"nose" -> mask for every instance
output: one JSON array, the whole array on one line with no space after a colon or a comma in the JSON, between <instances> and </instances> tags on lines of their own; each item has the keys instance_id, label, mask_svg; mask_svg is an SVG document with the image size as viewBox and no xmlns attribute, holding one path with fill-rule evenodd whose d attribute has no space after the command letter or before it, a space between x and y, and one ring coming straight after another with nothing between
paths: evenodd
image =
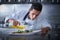
<instances>
[{"instance_id":1,"label":"nose","mask_svg":"<svg viewBox=\"0 0 60 40\"><path fill-rule=\"evenodd\" d=\"M35 15L32 17L35 18L37 16Z\"/></svg>"},{"instance_id":2,"label":"nose","mask_svg":"<svg viewBox=\"0 0 60 40\"><path fill-rule=\"evenodd\" d=\"M36 15L33 15L32 19L35 19L36 17Z\"/></svg>"}]
</instances>

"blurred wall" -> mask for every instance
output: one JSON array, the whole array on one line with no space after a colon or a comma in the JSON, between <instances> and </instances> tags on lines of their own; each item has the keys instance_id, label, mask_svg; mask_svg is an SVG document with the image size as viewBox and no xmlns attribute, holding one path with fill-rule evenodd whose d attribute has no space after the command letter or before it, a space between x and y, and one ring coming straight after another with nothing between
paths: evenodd
<instances>
[{"instance_id":1,"label":"blurred wall","mask_svg":"<svg viewBox=\"0 0 60 40\"><path fill-rule=\"evenodd\" d=\"M4 4L0 5L0 17L3 17L16 12L23 10L28 10L30 8L31 4L22 4L24 5L20 4Z\"/></svg>"},{"instance_id":2,"label":"blurred wall","mask_svg":"<svg viewBox=\"0 0 60 40\"><path fill-rule=\"evenodd\" d=\"M49 23L56 24L60 24L60 4L43 4L42 14L44 18L45 17L48 21Z\"/></svg>"}]
</instances>

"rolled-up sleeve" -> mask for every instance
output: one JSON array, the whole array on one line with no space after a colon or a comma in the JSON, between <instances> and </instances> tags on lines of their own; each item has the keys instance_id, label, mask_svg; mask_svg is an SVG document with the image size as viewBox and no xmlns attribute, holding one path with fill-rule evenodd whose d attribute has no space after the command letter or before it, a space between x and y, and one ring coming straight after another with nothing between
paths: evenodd
<instances>
[{"instance_id":1,"label":"rolled-up sleeve","mask_svg":"<svg viewBox=\"0 0 60 40\"><path fill-rule=\"evenodd\" d=\"M48 22L46 19L44 19L41 24L43 28L46 27L47 27L51 28L51 24L49 23Z\"/></svg>"},{"instance_id":2,"label":"rolled-up sleeve","mask_svg":"<svg viewBox=\"0 0 60 40\"><path fill-rule=\"evenodd\" d=\"M11 14L13 15L9 15L5 17L5 22L9 19L14 19L15 14Z\"/></svg>"},{"instance_id":3,"label":"rolled-up sleeve","mask_svg":"<svg viewBox=\"0 0 60 40\"><path fill-rule=\"evenodd\" d=\"M37 18L35 22L35 27L34 25L35 29L39 29L43 28L48 27L51 29L52 28L50 23L49 23L47 19L44 18L40 19Z\"/></svg>"}]
</instances>

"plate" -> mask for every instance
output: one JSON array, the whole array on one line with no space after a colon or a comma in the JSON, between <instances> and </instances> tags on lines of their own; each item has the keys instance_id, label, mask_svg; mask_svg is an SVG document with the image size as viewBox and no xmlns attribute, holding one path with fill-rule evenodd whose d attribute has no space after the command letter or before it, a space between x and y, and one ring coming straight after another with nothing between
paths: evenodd
<instances>
[{"instance_id":1,"label":"plate","mask_svg":"<svg viewBox=\"0 0 60 40\"><path fill-rule=\"evenodd\" d=\"M42 30L34 30L34 31L27 33L13 33L13 32L9 35L32 35L41 31Z\"/></svg>"},{"instance_id":2,"label":"plate","mask_svg":"<svg viewBox=\"0 0 60 40\"><path fill-rule=\"evenodd\" d=\"M8 28L0 28L0 32L2 32L2 34L14 35L32 35L41 31L42 30L33 30L32 32L26 33L14 33L16 34L12 33L18 31L18 29Z\"/></svg>"}]
</instances>

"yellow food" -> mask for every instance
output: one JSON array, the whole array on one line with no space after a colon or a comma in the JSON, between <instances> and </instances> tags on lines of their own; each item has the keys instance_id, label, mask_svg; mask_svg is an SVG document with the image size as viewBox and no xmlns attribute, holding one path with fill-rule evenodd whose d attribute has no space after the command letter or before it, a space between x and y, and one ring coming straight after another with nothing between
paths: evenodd
<instances>
[{"instance_id":1,"label":"yellow food","mask_svg":"<svg viewBox=\"0 0 60 40\"><path fill-rule=\"evenodd\" d=\"M19 26L10 26L10 28L16 28L21 29L25 29L25 26L21 25Z\"/></svg>"}]
</instances>

